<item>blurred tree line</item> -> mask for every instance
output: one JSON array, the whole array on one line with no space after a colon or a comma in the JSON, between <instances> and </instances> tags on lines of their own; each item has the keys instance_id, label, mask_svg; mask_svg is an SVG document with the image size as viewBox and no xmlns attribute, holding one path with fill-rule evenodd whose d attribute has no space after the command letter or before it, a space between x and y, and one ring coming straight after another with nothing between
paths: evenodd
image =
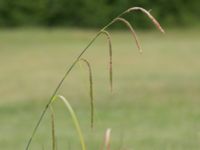
<instances>
[{"instance_id":1,"label":"blurred tree line","mask_svg":"<svg viewBox=\"0 0 200 150\"><path fill-rule=\"evenodd\" d=\"M152 13L162 24L175 26L173 25L185 26L200 22L200 0L0 0L0 26L3 27L28 26L70 26L93 27L97 27L105 25L107 23L117 15L126 9L130 7L137 6L143 7L148 10L152 8ZM135 13L134 15L130 14L126 16L135 25L139 27L146 28L149 24L145 16L140 13Z\"/></svg>"}]
</instances>

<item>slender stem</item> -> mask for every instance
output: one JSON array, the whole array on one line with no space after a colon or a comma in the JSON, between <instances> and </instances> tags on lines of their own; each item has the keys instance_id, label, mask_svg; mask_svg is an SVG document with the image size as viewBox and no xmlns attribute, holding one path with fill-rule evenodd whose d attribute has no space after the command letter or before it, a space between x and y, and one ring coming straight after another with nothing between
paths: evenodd
<instances>
[{"instance_id":1,"label":"slender stem","mask_svg":"<svg viewBox=\"0 0 200 150\"><path fill-rule=\"evenodd\" d=\"M75 65L79 60L80 58L92 44L96 39L99 35L99 32L98 32L88 45L86 47L78 56L66 72L59 83L52 95L49 100L41 114L41 115L35 127L29 140L25 150L28 150L32 141L33 138L43 118L46 113L46 112L49 107L49 105L55 96L62 85L64 81Z\"/></svg>"},{"instance_id":2,"label":"slender stem","mask_svg":"<svg viewBox=\"0 0 200 150\"><path fill-rule=\"evenodd\" d=\"M52 137L52 150L56 150L56 141L55 128L55 114L52 106L50 106L51 114L51 125L52 131L51 129Z\"/></svg>"}]
</instances>

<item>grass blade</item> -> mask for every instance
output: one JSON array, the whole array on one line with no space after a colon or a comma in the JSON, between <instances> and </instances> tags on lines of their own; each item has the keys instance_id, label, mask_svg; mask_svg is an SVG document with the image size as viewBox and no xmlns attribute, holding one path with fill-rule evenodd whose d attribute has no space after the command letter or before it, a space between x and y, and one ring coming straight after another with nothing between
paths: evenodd
<instances>
[{"instance_id":1,"label":"grass blade","mask_svg":"<svg viewBox=\"0 0 200 150\"><path fill-rule=\"evenodd\" d=\"M73 122L78 134L82 150L86 150L86 146L83 135L82 130L81 130L79 122L75 113L73 109L70 104L66 98L60 95L56 96L55 96L52 101L51 104L55 101L60 99L61 100L63 101L65 105L71 116Z\"/></svg>"}]
</instances>

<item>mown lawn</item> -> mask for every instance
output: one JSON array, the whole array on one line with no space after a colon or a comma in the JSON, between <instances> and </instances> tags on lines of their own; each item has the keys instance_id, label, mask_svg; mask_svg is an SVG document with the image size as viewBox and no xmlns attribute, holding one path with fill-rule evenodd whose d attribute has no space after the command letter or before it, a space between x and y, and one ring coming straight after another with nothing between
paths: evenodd
<instances>
[{"instance_id":1,"label":"mown lawn","mask_svg":"<svg viewBox=\"0 0 200 150\"><path fill-rule=\"evenodd\" d=\"M94 84L94 92L96 104L95 115L95 128L91 131L90 126L89 90L87 71L85 66L81 64L76 66L67 79L59 93L63 95L70 101L78 116L87 142L88 149L99 150L103 141L104 131L108 128L112 128L112 150L200 150L200 144L200 46L200 32L197 30L169 30L165 36L155 31L138 33L144 52L140 56L130 33L122 31L112 31L113 51L114 87L113 95L109 91L108 64L108 45L105 37L100 37L84 56L91 62L93 70ZM27 141L42 110L65 71L95 33L96 31L75 29L55 29L51 30L43 29L12 29L12 30L0 30L0 145L0 149L5 150L18 150L25 149ZM66 149L76 150L80 149L77 135L67 111L61 102L57 102L54 106L56 114L56 127L58 147L59 150ZM51 142L50 115L47 114L40 127L30 149L33 150L38 150L43 148L47 150L51 149Z\"/></svg>"}]
</instances>

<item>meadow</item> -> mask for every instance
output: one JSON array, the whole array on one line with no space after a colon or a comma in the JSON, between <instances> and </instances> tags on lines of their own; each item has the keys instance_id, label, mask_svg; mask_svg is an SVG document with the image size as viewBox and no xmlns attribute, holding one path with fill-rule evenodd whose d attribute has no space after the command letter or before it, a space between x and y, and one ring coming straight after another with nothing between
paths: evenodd
<instances>
[{"instance_id":1,"label":"meadow","mask_svg":"<svg viewBox=\"0 0 200 150\"><path fill-rule=\"evenodd\" d=\"M103 140L104 133L107 128L112 128L111 147L112 150L196 150L200 149L200 71L200 50L200 38L198 29L189 30L181 29L171 29L164 35L156 31L138 31L138 35L143 49L143 54L139 54L133 39L130 33L125 31L112 31L113 55L113 93L110 93L109 86L108 61L108 44L104 36L99 37L83 57L88 59L92 66L94 83L95 115L94 129L90 129L89 83L88 78L87 68L82 64L77 65L69 75L59 93L67 98L75 110L79 119L86 141L88 149L92 150L100 150ZM72 29L9 29L0 31L0 145L0 149L5 150L14 150L25 149L26 144L35 124L39 117L42 110L65 71L89 41L96 31L92 30ZM56 102L54 106L56 117L56 129L58 149L79 150L80 146L77 135L68 112L61 102ZM51 149L51 131L50 114L47 114L40 127L30 149L34 150Z\"/></svg>"}]
</instances>

